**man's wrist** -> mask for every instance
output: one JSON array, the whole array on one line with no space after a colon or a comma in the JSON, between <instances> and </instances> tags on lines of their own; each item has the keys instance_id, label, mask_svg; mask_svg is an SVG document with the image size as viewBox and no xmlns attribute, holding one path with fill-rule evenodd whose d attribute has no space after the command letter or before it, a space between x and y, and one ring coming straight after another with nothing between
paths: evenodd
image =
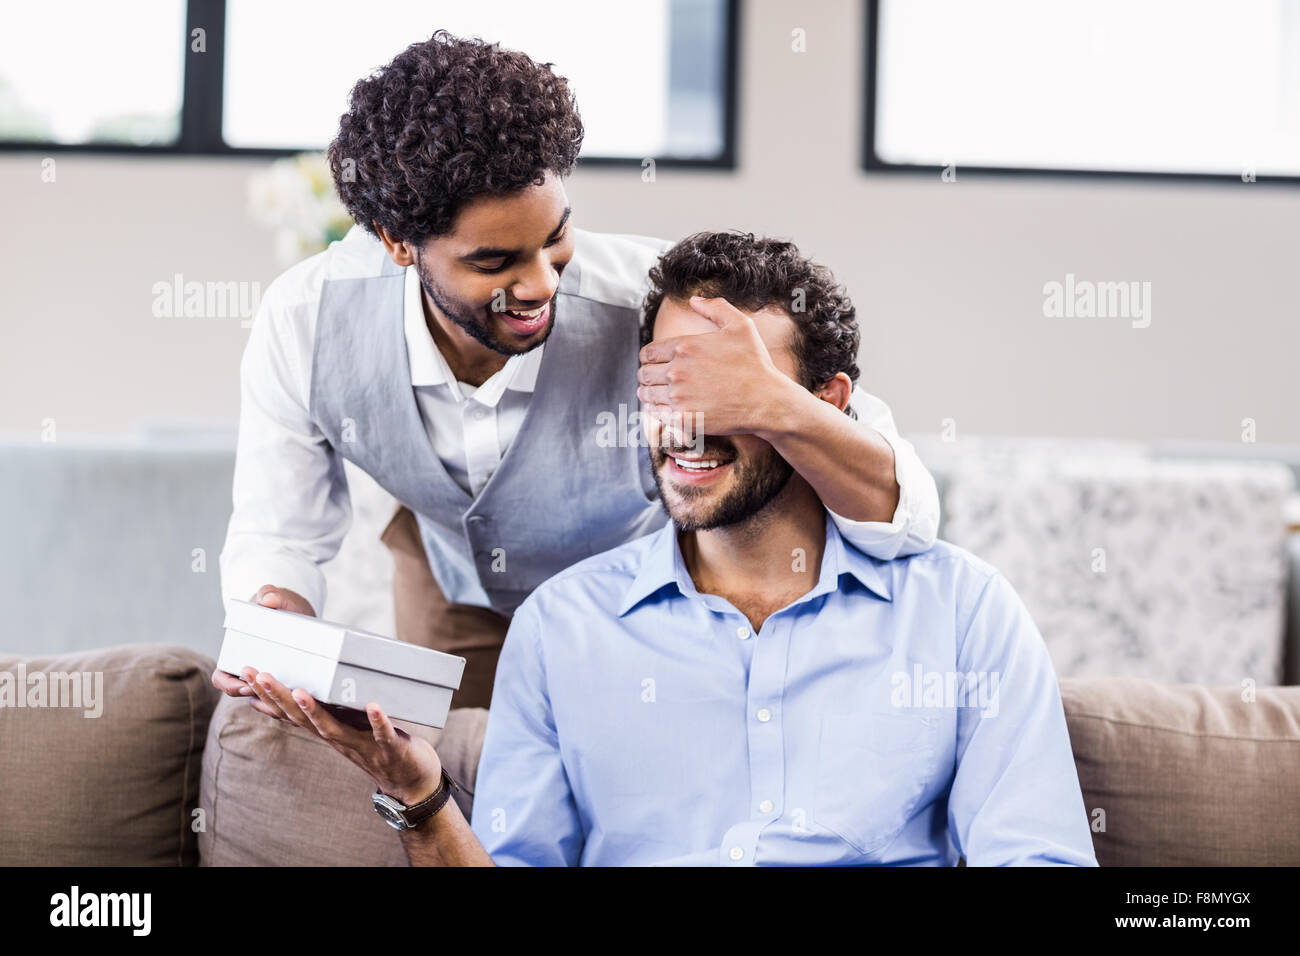
<instances>
[{"instance_id":1,"label":"man's wrist","mask_svg":"<svg viewBox=\"0 0 1300 956\"><path fill-rule=\"evenodd\" d=\"M818 404L825 404L793 379L778 372L771 388L766 391L766 397L757 410L751 433L774 445L793 433L806 429L809 414L816 411L816 405L809 404L809 400Z\"/></svg>"},{"instance_id":2,"label":"man's wrist","mask_svg":"<svg viewBox=\"0 0 1300 956\"><path fill-rule=\"evenodd\" d=\"M406 806L411 807L423 802L433 796L443 784L441 767L434 775L408 787L395 788L391 791L380 789L389 796Z\"/></svg>"},{"instance_id":3,"label":"man's wrist","mask_svg":"<svg viewBox=\"0 0 1300 956\"><path fill-rule=\"evenodd\" d=\"M372 801L375 811L392 827L404 832L418 828L443 812L453 795L461 787L442 769L439 782L427 796L419 797L420 793L428 789L424 786L396 788L401 794L386 793L382 788L372 795Z\"/></svg>"}]
</instances>

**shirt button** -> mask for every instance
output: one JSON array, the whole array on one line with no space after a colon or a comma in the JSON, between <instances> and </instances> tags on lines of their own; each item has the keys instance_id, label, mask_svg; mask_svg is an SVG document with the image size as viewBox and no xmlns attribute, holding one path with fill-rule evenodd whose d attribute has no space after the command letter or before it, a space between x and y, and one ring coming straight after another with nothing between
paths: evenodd
<instances>
[{"instance_id":1,"label":"shirt button","mask_svg":"<svg viewBox=\"0 0 1300 956\"><path fill-rule=\"evenodd\" d=\"M768 813L772 812L774 805L771 800L764 800L759 805L760 812L764 813Z\"/></svg>"},{"instance_id":2,"label":"shirt button","mask_svg":"<svg viewBox=\"0 0 1300 956\"><path fill-rule=\"evenodd\" d=\"M771 718L771 712L765 708L757 710L756 717L761 722L768 722Z\"/></svg>"},{"instance_id":3,"label":"shirt button","mask_svg":"<svg viewBox=\"0 0 1300 956\"><path fill-rule=\"evenodd\" d=\"M743 849L739 846L735 846L730 849L729 854L730 859L734 861L738 861L742 859L744 855Z\"/></svg>"},{"instance_id":4,"label":"shirt button","mask_svg":"<svg viewBox=\"0 0 1300 956\"><path fill-rule=\"evenodd\" d=\"M485 409L476 409L473 414L474 419L481 421L485 419L488 415L488 411Z\"/></svg>"},{"instance_id":5,"label":"shirt button","mask_svg":"<svg viewBox=\"0 0 1300 956\"><path fill-rule=\"evenodd\" d=\"M742 626L737 628L736 635L741 640L747 639L751 633L750 628Z\"/></svg>"}]
</instances>

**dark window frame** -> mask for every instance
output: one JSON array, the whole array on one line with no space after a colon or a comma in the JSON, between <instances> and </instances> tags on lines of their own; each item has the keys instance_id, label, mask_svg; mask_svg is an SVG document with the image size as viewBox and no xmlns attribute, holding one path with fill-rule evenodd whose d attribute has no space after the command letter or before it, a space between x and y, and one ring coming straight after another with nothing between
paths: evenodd
<instances>
[{"instance_id":1,"label":"dark window frame","mask_svg":"<svg viewBox=\"0 0 1300 956\"><path fill-rule=\"evenodd\" d=\"M314 148L249 148L228 146L222 136L224 93L226 0L187 0L184 41L186 54L183 77L180 132L176 143L167 145L138 145L122 143L60 143L41 141L0 140L0 153L19 152L102 154L108 155L279 158L318 150ZM713 158L592 156L579 158L579 166L640 167L646 158L653 158L657 167L736 170L737 166L737 134L739 55L740 0L724 0L723 144L720 154ZM195 53L189 48L193 29L202 27L206 32L204 53Z\"/></svg>"},{"instance_id":2,"label":"dark window frame","mask_svg":"<svg viewBox=\"0 0 1300 956\"><path fill-rule=\"evenodd\" d=\"M1214 183L1222 185L1300 185L1300 175L1259 175L1251 182L1243 181L1240 173L1167 172L1157 171L963 165L957 162L958 176L970 175L993 178L1033 178L1180 183ZM892 163L884 160L877 154L875 142L877 106L876 102L880 0L864 0L865 36L863 82L863 117L860 168L870 174L898 174L928 177L938 177L946 167L942 165L927 165Z\"/></svg>"}]
</instances>

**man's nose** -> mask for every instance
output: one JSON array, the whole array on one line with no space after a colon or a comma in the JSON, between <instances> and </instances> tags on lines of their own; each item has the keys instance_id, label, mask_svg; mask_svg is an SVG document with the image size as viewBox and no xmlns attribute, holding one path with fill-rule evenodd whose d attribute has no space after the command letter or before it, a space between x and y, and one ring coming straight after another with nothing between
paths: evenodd
<instances>
[{"instance_id":1,"label":"man's nose","mask_svg":"<svg viewBox=\"0 0 1300 956\"><path fill-rule=\"evenodd\" d=\"M513 288L512 293L515 300L520 302L537 304L549 301L555 295L559 280L559 270L548 260L542 260L529 267Z\"/></svg>"}]
</instances>

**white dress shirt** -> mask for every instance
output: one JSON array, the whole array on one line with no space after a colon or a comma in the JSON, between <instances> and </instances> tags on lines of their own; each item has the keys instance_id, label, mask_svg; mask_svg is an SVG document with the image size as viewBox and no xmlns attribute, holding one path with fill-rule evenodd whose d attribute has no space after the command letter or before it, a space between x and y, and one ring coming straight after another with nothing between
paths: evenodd
<instances>
[{"instance_id":1,"label":"white dress shirt","mask_svg":"<svg viewBox=\"0 0 1300 956\"><path fill-rule=\"evenodd\" d=\"M351 511L341 458L335 455L308 412L317 314L323 281L376 276L383 247L358 225L330 248L290 268L266 287L241 362L241 409L233 492L234 507L220 561L223 598L247 599L266 583L300 593L319 613L325 602L325 584L319 565L335 556L351 522ZM515 358L477 389L456 381L425 324L420 285L413 267L408 267L403 291L404 333L413 392L432 446L454 480L475 496L483 489L518 430L534 388L544 346ZM891 522L859 522L830 512L843 536L858 548L884 560L928 549L938 535L939 503L935 483L910 444L899 436L887 404L856 388L849 399L860 421L878 431L893 447L901 499ZM581 295L625 306L639 306L649 281L643 271L644 247L667 248L662 240L575 230ZM463 603L491 606L481 587L454 597ZM476 581L474 569L468 566L466 576Z\"/></svg>"},{"instance_id":2,"label":"white dress shirt","mask_svg":"<svg viewBox=\"0 0 1300 956\"><path fill-rule=\"evenodd\" d=\"M456 380L446 360L428 330L422 305L421 287L415 267L407 267L404 294L404 329L412 384L422 418L432 446L455 483L476 498L499 465L523 420L534 389L545 345L508 359L505 366L477 387Z\"/></svg>"}]
</instances>

